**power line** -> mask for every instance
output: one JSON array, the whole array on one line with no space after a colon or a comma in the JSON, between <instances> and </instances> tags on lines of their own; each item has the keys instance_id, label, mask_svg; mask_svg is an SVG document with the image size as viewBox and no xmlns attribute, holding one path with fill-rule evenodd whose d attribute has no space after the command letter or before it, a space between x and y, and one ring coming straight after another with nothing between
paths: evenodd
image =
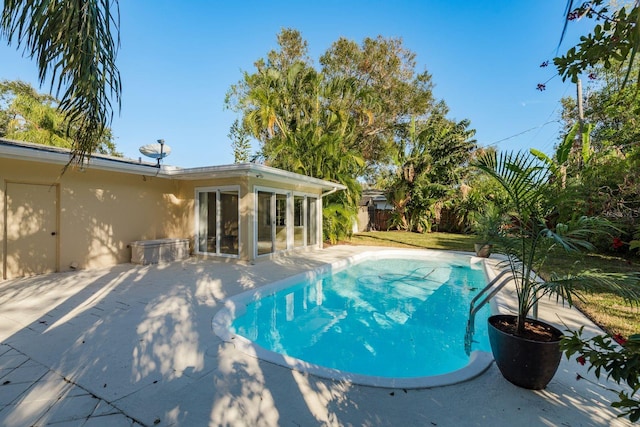
<instances>
[{"instance_id":1,"label":"power line","mask_svg":"<svg viewBox=\"0 0 640 427\"><path fill-rule=\"evenodd\" d=\"M510 136L491 143L486 145L488 146L495 145L497 144L514 138L529 132L543 127L548 124L553 123L557 123L560 121L558 120L551 120L542 124L528 129L518 133Z\"/></svg>"},{"instance_id":2,"label":"power line","mask_svg":"<svg viewBox=\"0 0 640 427\"><path fill-rule=\"evenodd\" d=\"M552 111L547 118L548 122L555 113L556 115L556 111L557 111L559 106L561 106L561 101L565 96L567 92L570 87L571 86L567 85L561 96L559 101L556 102L555 106ZM530 141L532 141L539 135L540 131L534 135L531 139Z\"/></svg>"},{"instance_id":3,"label":"power line","mask_svg":"<svg viewBox=\"0 0 640 427\"><path fill-rule=\"evenodd\" d=\"M534 140L540 133L541 129L548 124L553 123L559 123L562 121L558 119L552 120L549 119L556 113L558 109L561 105L561 101L557 101L554 108L548 116L547 121L541 124L525 130L515 134L485 145L488 146L492 146L500 143L517 137L532 131L538 129L538 131L530 140L530 142ZM565 96L569 86L567 86L562 94L561 99ZM545 148L546 150L548 144L545 144Z\"/></svg>"},{"instance_id":4,"label":"power line","mask_svg":"<svg viewBox=\"0 0 640 427\"><path fill-rule=\"evenodd\" d=\"M562 108L562 99L564 99L566 95L568 90L573 86L571 85L566 85L562 95L558 101L557 101L556 105L551 113L547 119L548 120L555 114L559 107ZM542 146L541 151L545 152L549 149L553 148L553 147L558 141L557 137L553 137L555 138L549 140ZM531 141L539 135L539 131L532 139ZM562 122L561 118L558 122Z\"/></svg>"}]
</instances>

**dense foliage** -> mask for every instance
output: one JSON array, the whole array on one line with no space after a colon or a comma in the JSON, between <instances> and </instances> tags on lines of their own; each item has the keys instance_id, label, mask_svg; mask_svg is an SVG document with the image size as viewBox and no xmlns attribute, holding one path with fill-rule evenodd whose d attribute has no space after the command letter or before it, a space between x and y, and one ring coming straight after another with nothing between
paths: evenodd
<instances>
[{"instance_id":1,"label":"dense foliage","mask_svg":"<svg viewBox=\"0 0 640 427\"><path fill-rule=\"evenodd\" d=\"M342 38L335 42L320 59L321 69L315 68L307 53L307 44L297 30L285 29L278 35L278 48L255 62L254 73L245 72L242 79L230 88L225 104L242 116L240 127L247 130L260 143L258 156L265 164L298 173L344 184L348 190L330 195L325 200L325 238L336 240L350 234L360 198L362 177L369 177L372 181L386 173L388 185L399 187L396 176L402 180L404 174L397 172L408 167L421 169L417 180L412 179L410 192L402 196L407 204L411 200L414 212L425 211L447 190L446 185L456 184L454 168L467 162L469 152L474 146L468 119L457 123L445 117L448 111L444 102L433 101L430 75L426 72L415 73L415 55L403 47L400 39L368 38L361 45Z\"/></svg>"},{"instance_id":2,"label":"dense foliage","mask_svg":"<svg viewBox=\"0 0 640 427\"><path fill-rule=\"evenodd\" d=\"M566 175L566 191L576 203L559 200L560 215L566 217L582 214L603 216L614 222L620 230L615 237L625 244L614 246L612 239L595 242L601 250L625 252L630 249L629 243L640 228L640 143L640 122L637 117L640 110L640 100L635 86L623 85L626 71L617 68L608 70L598 66L592 73L597 73L598 79L589 87L584 100L584 122L582 126L589 132L585 137L573 141L571 130L580 125L575 100L569 98L563 99L563 120L569 132L565 144L568 155L561 159ZM633 68L639 68L636 63Z\"/></svg>"},{"instance_id":3,"label":"dense foliage","mask_svg":"<svg viewBox=\"0 0 640 427\"><path fill-rule=\"evenodd\" d=\"M119 106L121 90L120 74L115 64L118 41L113 35L119 33L119 14L117 0L56 1L30 0L4 0L0 23L0 32L9 42L24 50L25 55L37 61L40 83L50 80L51 89L60 99L58 109L64 118L66 136L72 140L72 159L80 163L103 143L113 114L112 96Z\"/></svg>"},{"instance_id":4,"label":"dense foliage","mask_svg":"<svg viewBox=\"0 0 640 427\"><path fill-rule=\"evenodd\" d=\"M468 163L472 152L475 148L474 131L468 129L470 122L466 120L456 122L446 118L447 108L442 102L435 105L427 117L415 119L399 129L395 154L395 167L390 170L390 175L387 179L386 192L387 199L394 207L392 224L402 230L422 232L431 231L431 225L446 202L453 199L462 181L463 169Z\"/></svg>"},{"instance_id":5,"label":"dense foliage","mask_svg":"<svg viewBox=\"0 0 640 427\"><path fill-rule=\"evenodd\" d=\"M582 17L595 20L594 31L582 37L578 45L569 49L565 55L555 58L554 62L561 77L577 82L582 73L588 73L588 78L595 82L585 100L584 118L580 117L576 102L570 99L563 99L563 115L568 133L558 150L554 160L562 172L563 195L571 195L560 200L558 216L567 217L588 213L608 218L617 225L617 234L614 238L598 242L601 250L623 251L640 248L640 182L638 174L640 157L639 127L640 98L637 91L640 86L640 68L637 57L640 46L640 2L636 1L626 4L602 0L579 1L567 0L567 24ZM578 363L589 365L599 379L602 372L618 383L624 382L631 389L617 391L619 400L612 403L634 422L640 420L640 402L637 397L640 360L638 335L632 335L628 341L619 336L599 335L585 340L581 330L573 332L563 340L563 350L568 357L578 352ZM635 85L627 84L630 78L637 80ZM573 141L572 133L583 136ZM579 127L583 132L574 132Z\"/></svg>"},{"instance_id":6,"label":"dense foliage","mask_svg":"<svg viewBox=\"0 0 640 427\"><path fill-rule=\"evenodd\" d=\"M0 81L0 137L45 145L62 147L72 149L74 144L74 136L77 131L74 125L69 125L66 120L66 116L58 110L59 101L47 94L40 94L31 85L18 81ZM95 144L94 151L96 153L120 156L111 138L111 131L107 127L100 140Z\"/></svg>"}]
</instances>

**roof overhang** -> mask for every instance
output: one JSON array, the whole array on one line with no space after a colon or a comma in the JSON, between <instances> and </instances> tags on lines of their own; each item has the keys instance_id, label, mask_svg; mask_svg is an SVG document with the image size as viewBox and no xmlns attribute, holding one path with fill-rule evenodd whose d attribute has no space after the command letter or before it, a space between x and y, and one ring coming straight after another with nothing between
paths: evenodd
<instances>
[{"instance_id":1,"label":"roof overhang","mask_svg":"<svg viewBox=\"0 0 640 427\"><path fill-rule=\"evenodd\" d=\"M243 163L227 165L190 168L163 165L159 168L156 163L145 162L124 158L94 154L84 163L83 168L157 177L169 179L184 180L194 180L215 179L233 177L254 177L289 183L297 183L319 188L323 190L345 190L346 186L336 183L254 163ZM0 158L4 158L53 164L64 166L70 163L71 156L70 150L64 148L48 146L4 139L0 138Z\"/></svg>"},{"instance_id":2,"label":"roof overhang","mask_svg":"<svg viewBox=\"0 0 640 427\"><path fill-rule=\"evenodd\" d=\"M252 177L283 182L302 184L320 188L323 190L345 190L346 186L340 184L279 169L259 164L251 163L240 163L236 164L185 169L168 166L163 167L162 173L173 178L185 180L194 180L231 177L235 176Z\"/></svg>"},{"instance_id":3,"label":"roof overhang","mask_svg":"<svg viewBox=\"0 0 640 427\"><path fill-rule=\"evenodd\" d=\"M69 164L71 160L71 151L65 148L48 146L4 139L0 138L0 157L4 158L60 165L64 166ZM143 162L136 162L130 159L95 154L90 158L86 159L85 164L81 167L103 170L141 175L156 175L159 171L155 163Z\"/></svg>"}]
</instances>

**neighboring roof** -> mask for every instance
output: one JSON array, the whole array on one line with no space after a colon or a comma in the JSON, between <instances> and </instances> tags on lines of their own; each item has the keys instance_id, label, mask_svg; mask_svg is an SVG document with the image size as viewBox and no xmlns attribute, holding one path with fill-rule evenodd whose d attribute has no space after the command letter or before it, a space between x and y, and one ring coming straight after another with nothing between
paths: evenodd
<instances>
[{"instance_id":1,"label":"neighboring roof","mask_svg":"<svg viewBox=\"0 0 640 427\"><path fill-rule=\"evenodd\" d=\"M164 165L158 168L156 163L98 154L92 154L91 158L86 161L86 167L95 169L140 175L152 175L170 179L187 180L220 178L238 176L252 176L268 178L280 181L295 181L326 190L345 190L346 186L336 183L254 163L242 163L229 165L186 168ZM62 148L11 140L0 138L0 158L5 158L40 162L44 163L64 165L68 164L70 159L70 150Z\"/></svg>"},{"instance_id":2,"label":"neighboring roof","mask_svg":"<svg viewBox=\"0 0 640 427\"><path fill-rule=\"evenodd\" d=\"M387 199L383 190L369 188L362 191L361 199L359 205L362 206L371 206L375 203L388 204Z\"/></svg>"},{"instance_id":3,"label":"neighboring roof","mask_svg":"<svg viewBox=\"0 0 640 427\"><path fill-rule=\"evenodd\" d=\"M377 199L384 199L386 200L385 192L384 190L374 189L365 189L361 192L363 197L365 196Z\"/></svg>"}]
</instances>

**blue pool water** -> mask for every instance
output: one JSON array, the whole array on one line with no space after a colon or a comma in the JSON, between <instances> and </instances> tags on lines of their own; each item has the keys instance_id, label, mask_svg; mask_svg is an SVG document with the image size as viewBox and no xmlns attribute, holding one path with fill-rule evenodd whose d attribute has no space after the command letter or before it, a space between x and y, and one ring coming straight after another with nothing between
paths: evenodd
<instances>
[{"instance_id":1,"label":"blue pool water","mask_svg":"<svg viewBox=\"0 0 640 427\"><path fill-rule=\"evenodd\" d=\"M469 356L465 353L464 338L470 300L486 285L484 269L471 263L469 256L439 256L436 260L423 256L411 259L399 252L391 258L364 260L333 274L324 274L310 280L300 280L270 294L248 300L228 326L231 332L250 341L267 350L314 365L356 375L389 378L409 378L437 376L461 369L469 364ZM485 321L490 309L486 307L477 314L474 350L490 351Z\"/></svg>"}]
</instances>

